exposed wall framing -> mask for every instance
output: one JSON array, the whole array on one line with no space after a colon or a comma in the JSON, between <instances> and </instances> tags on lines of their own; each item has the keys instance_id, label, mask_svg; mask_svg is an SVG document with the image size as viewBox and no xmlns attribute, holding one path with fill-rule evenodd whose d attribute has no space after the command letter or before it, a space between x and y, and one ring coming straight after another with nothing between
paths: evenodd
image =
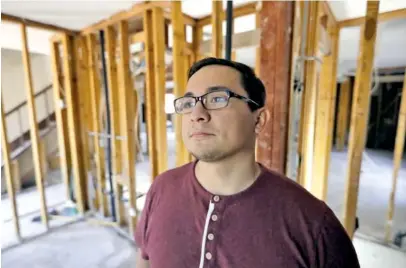
<instances>
[{"instance_id":1,"label":"exposed wall framing","mask_svg":"<svg viewBox=\"0 0 406 268\"><path fill-rule=\"evenodd\" d=\"M38 130L37 117L36 113L34 92L31 69L31 64L30 57L28 49L27 34L26 25L21 23L22 45L22 54L24 70L28 109L29 113L30 131L30 136L32 143L32 148L36 183L40 196L41 208L41 220L47 230L49 227L49 222L46 203L46 199L44 185L44 175L40 159L39 137Z\"/></svg>"},{"instance_id":2,"label":"exposed wall framing","mask_svg":"<svg viewBox=\"0 0 406 268\"><path fill-rule=\"evenodd\" d=\"M362 155L365 145L366 140L368 115L370 99L370 89L374 57L376 34L379 6L379 1L367 1L367 11L361 31L360 49L356 74L352 107L351 123L348 154L348 160L345 197L344 201L343 224L346 229L348 234L352 237L354 233L360 174L362 159Z\"/></svg>"}]
</instances>

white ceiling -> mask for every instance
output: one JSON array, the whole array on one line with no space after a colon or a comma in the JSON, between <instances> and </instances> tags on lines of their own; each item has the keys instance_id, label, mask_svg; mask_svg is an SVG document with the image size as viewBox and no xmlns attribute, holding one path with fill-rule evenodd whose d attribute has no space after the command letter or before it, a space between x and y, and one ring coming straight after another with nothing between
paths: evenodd
<instances>
[{"instance_id":1,"label":"white ceiling","mask_svg":"<svg viewBox=\"0 0 406 268\"><path fill-rule=\"evenodd\" d=\"M82 1L74 0L2 0L1 11L8 14L26 18L75 30L79 30L85 27L102 20L118 12L129 9L133 5L143 1L86 0ZM389 67L406 66L406 19L384 23L379 25L377 40L376 66L383 67ZM340 47L339 72L343 73L350 71L355 68L359 44L359 27L344 28L340 35ZM328 1L336 19L341 20L363 16L366 11L366 0L345 0L341 1ZM30 51L38 53L49 54L49 40L52 32L29 29L28 35ZM7 23L1 23L1 48L20 49L21 45L21 35L17 26ZM183 0L182 7L183 12L193 17L199 18L211 14L211 0ZM397 9L406 8L406 0L380 0L380 13ZM241 32L249 30L254 27L254 16L236 19L234 27L236 32ZM254 66L255 52L253 48L247 48L237 51L237 59ZM253 1L243 0L233 0L235 7ZM224 8L227 2L223 1Z\"/></svg>"}]
</instances>

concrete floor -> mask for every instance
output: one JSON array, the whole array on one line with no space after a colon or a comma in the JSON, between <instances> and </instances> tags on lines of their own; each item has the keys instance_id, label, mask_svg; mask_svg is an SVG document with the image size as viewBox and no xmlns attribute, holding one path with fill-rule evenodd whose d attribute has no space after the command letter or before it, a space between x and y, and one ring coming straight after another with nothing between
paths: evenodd
<instances>
[{"instance_id":1,"label":"concrete floor","mask_svg":"<svg viewBox=\"0 0 406 268\"><path fill-rule=\"evenodd\" d=\"M80 222L63 228L44 236L15 248L10 249L2 253L2 260L1 267L8 268L24 268L28 267L49 268L69 268L73 267L78 268L135 268L135 262L136 250L133 244L126 239L118 235L111 228L98 226L84 222ZM354 244L362 268L380 268L384 267L397 268L402 268L406 267L406 253L358 238L354 238Z\"/></svg>"},{"instance_id":2,"label":"concrete floor","mask_svg":"<svg viewBox=\"0 0 406 268\"><path fill-rule=\"evenodd\" d=\"M39 268L107 268L134 268L136 250L132 243L116 234L111 228L103 227L84 222L80 222L65 227L17 247L8 250L2 254L2 260L1 267L8 268L24 268L28 267Z\"/></svg>"},{"instance_id":3,"label":"concrete floor","mask_svg":"<svg viewBox=\"0 0 406 268\"><path fill-rule=\"evenodd\" d=\"M360 227L357 232L363 235L369 236L379 240L383 240L390 193L392 186L393 153L388 151L365 150L362 163L357 210L357 214L360 222ZM345 189L345 184L347 168L347 152L337 152L333 151L331 157L327 199L327 203L333 210L340 219L342 218ZM404 158L398 177L398 181L395 202L395 210L392 229L394 234L401 230L406 232L406 162Z\"/></svg>"},{"instance_id":4,"label":"concrete floor","mask_svg":"<svg viewBox=\"0 0 406 268\"><path fill-rule=\"evenodd\" d=\"M52 232L13 248L2 252L2 267L27 267L28 263L37 267L134 267L134 257L135 249L133 245L110 229L105 227L90 225L84 221L60 228ZM392 152L372 151L367 150L363 162L359 193L358 208L358 215L360 219L360 228L354 241L363 267L383 267L374 264L394 262L387 267L406 267L406 246L402 252L359 238L363 236L371 237L382 240L387 206L391 184L392 158ZM332 152L331 159L327 203L332 209L341 219L346 172L346 152ZM39 212L39 199L36 191L29 191L18 195L18 203L20 210L20 214L27 214L31 215L22 219L23 236L28 237L46 232L40 223L31 223L31 216ZM398 184L395 215L393 227L394 233L402 228L406 230L406 162L403 161ZM7 199L1 202L2 220L1 242L3 250L16 242L12 225L10 205ZM151 184L149 162L145 159L136 164L137 191L146 192ZM55 185L47 188L47 206L61 206L65 200L64 185ZM174 135L172 131L168 135L168 169L175 166ZM73 220L51 220L51 228L67 224ZM137 208L142 209L145 198L140 198L137 202ZM145 141L145 135L141 135L141 139ZM145 142L142 145L145 151L146 146Z\"/></svg>"}]
</instances>

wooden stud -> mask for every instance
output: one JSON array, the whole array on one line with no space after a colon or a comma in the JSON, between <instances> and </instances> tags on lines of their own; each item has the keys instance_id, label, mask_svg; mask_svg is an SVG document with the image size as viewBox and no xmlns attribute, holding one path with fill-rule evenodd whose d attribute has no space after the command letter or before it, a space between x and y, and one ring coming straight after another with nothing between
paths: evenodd
<instances>
[{"instance_id":1,"label":"wooden stud","mask_svg":"<svg viewBox=\"0 0 406 268\"><path fill-rule=\"evenodd\" d=\"M212 17L211 15L212 32L211 53L213 57L221 58L222 56L223 41L222 30L222 6L222 1L220 1L212 0Z\"/></svg>"},{"instance_id":2,"label":"wooden stud","mask_svg":"<svg viewBox=\"0 0 406 268\"><path fill-rule=\"evenodd\" d=\"M193 46L195 61L197 61L203 58L203 55L201 55L200 50L200 45L202 41L203 35L203 28L200 26L197 26L193 27Z\"/></svg>"},{"instance_id":3,"label":"wooden stud","mask_svg":"<svg viewBox=\"0 0 406 268\"><path fill-rule=\"evenodd\" d=\"M182 14L181 5L182 5L181 1L172 1L171 5L173 33L173 63L174 89L174 93L175 97L180 97L185 94L186 86L186 77L185 75L189 66L188 60L189 56L184 55L183 50L185 46L185 33L184 28L185 28L181 14ZM176 150L176 166L180 166L188 162L189 158L185 153L186 149L182 139L182 119L181 115L175 115L175 124Z\"/></svg>"},{"instance_id":4,"label":"wooden stud","mask_svg":"<svg viewBox=\"0 0 406 268\"><path fill-rule=\"evenodd\" d=\"M92 131L96 133L101 133L100 110L100 89L99 70L94 52L96 49L96 40L94 34L89 34L87 37L89 72L89 79L90 85L89 89L90 93L90 98L91 114L93 125ZM103 216L106 217L109 215L108 206L108 202L107 197L104 193L106 186L105 187L106 182L105 173L104 150L100 146L100 139L97 135L93 137L96 169L97 183L97 194Z\"/></svg>"},{"instance_id":5,"label":"wooden stud","mask_svg":"<svg viewBox=\"0 0 406 268\"><path fill-rule=\"evenodd\" d=\"M21 191L21 185L22 187L20 172L20 167L18 159L15 159L11 161L12 171L12 177L14 181L14 189L15 193L17 193Z\"/></svg>"},{"instance_id":6,"label":"wooden stud","mask_svg":"<svg viewBox=\"0 0 406 268\"><path fill-rule=\"evenodd\" d=\"M397 186L397 182L402 160L404 147L405 143L406 123L406 68L405 70L403 88L401 98L401 102L399 110L397 130L395 142L394 157L394 165L392 177L392 187L390 195L389 202L387 218L385 229L385 238L386 242L389 242L391 235L391 230L393 221L395 202L395 197Z\"/></svg>"},{"instance_id":7,"label":"wooden stud","mask_svg":"<svg viewBox=\"0 0 406 268\"><path fill-rule=\"evenodd\" d=\"M255 65L255 73L258 77L260 75L261 57L260 51L261 51L260 47L259 46L256 48ZM261 28L260 21L260 14L258 13L255 14L256 24L256 29L260 29Z\"/></svg>"},{"instance_id":8,"label":"wooden stud","mask_svg":"<svg viewBox=\"0 0 406 268\"><path fill-rule=\"evenodd\" d=\"M68 168L70 160L69 160L67 155L67 151L69 147L69 137L65 135L64 126L65 122L64 117L66 117L66 108L64 103L63 105L63 99L61 95L60 70L60 55L59 44L55 42L51 41L51 58L53 78L53 95L54 99L55 115L57 131L60 165L62 176L66 191L65 193L68 201L70 198L70 194L69 187L70 189L69 176L69 170Z\"/></svg>"},{"instance_id":9,"label":"wooden stud","mask_svg":"<svg viewBox=\"0 0 406 268\"><path fill-rule=\"evenodd\" d=\"M313 2L308 2L309 8L309 12L307 28L306 56L309 57L314 57L305 61L305 85L303 95L301 118L301 123L299 137L299 158L301 159L298 168L298 182L310 191L312 176L313 155L314 147L314 131L316 108L315 110L317 86L317 65L316 56L317 56L320 31L319 19L321 14L320 9L321 2L315 1Z\"/></svg>"},{"instance_id":10,"label":"wooden stud","mask_svg":"<svg viewBox=\"0 0 406 268\"><path fill-rule=\"evenodd\" d=\"M26 25L28 27L36 28L45 30L58 32L71 34L72 35L76 34L78 32L69 29L53 25L40 22L32 20L26 18L22 18L17 16L1 13L1 20L5 22L7 22Z\"/></svg>"},{"instance_id":11,"label":"wooden stud","mask_svg":"<svg viewBox=\"0 0 406 268\"><path fill-rule=\"evenodd\" d=\"M399 19L403 19L406 18L406 8L402 8L404 9L400 9L381 13L378 16L378 22L382 22ZM349 19L347 20L339 21L338 24L340 28L351 27L359 26L363 24L364 22L364 17L359 17L357 18Z\"/></svg>"},{"instance_id":12,"label":"wooden stud","mask_svg":"<svg viewBox=\"0 0 406 268\"><path fill-rule=\"evenodd\" d=\"M91 129L91 123L90 94L89 89L90 85L88 68L88 61L89 59L87 45L85 36L79 36L74 38L75 50L75 63L76 65L75 72L77 93L76 100L78 104L79 114L80 119L78 123L80 131L81 157L83 165L85 183L88 184L89 176L91 172L91 164L92 158L90 154L89 144L92 142L88 133ZM88 202L92 202L94 201L89 199ZM93 200L97 203L98 203L98 200Z\"/></svg>"},{"instance_id":13,"label":"wooden stud","mask_svg":"<svg viewBox=\"0 0 406 268\"><path fill-rule=\"evenodd\" d=\"M156 90L154 76L155 72L154 57L154 44L152 36L153 32L152 19L152 11L148 10L150 11L145 11L143 18L143 26L146 33L145 45L146 65L146 79L145 92L146 114L147 134L149 158L151 167L151 178L154 179L159 173L158 144L157 142L158 136L156 123L155 125L157 111L155 107Z\"/></svg>"},{"instance_id":14,"label":"wooden stud","mask_svg":"<svg viewBox=\"0 0 406 268\"><path fill-rule=\"evenodd\" d=\"M264 84L267 96L265 104L265 111L270 116L263 129L257 138L257 160L266 167L283 174L285 173L287 145L289 96L290 82L290 65L292 37L290 33L293 23L293 2L271 1L263 1L261 12L261 25L263 28L260 41L261 55L268 55L261 59L260 77ZM274 18L272 20L267 18Z\"/></svg>"},{"instance_id":15,"label":"wooden stud","mask_svg":"<svg viewBox=\"0 0 406 268\"><path fill-rule=\"evenodd\" d=\"M29 114L30 130L30 134L32 145L32 149L36 182L37 187L40 195L41 208L41 219L47 230L49 227L48 216L47 211L46 198L44 186L44 176L43 171L41 167L40 156L39 142L38 127L38 123L36 114L35 103L34 91L32 78L31 69L30 57L28 49L27 34L26 27L23 23L21 26L22 40L22 54L24 70L25 79L25 83L27 98L27 102Z\"/></svg>"},{"instance_id":16,"label":"wooden stud","mask_svg":"<svg viewBox=\"0 0 406 268\"><path fill-rule=\"evenodd\" d=\"M111 136L116 137L121 136L122 132L120 129L120 108L117 76L116 53L116 34L113 27L110 26L105 30L106 34L106 49L107 55L106 60L109 97L111 132ZM122 174L122 143L117 139L114 138L110 140L111 144L112 165L113 178ZM125 213L123 201L123 186L118 183L116 179L114 181L115 200L117 215L117 220L119 225L123 225L125 222Z\"/></svg>"},{"instance_id":17,"label":"wooden stud","mask_svg":"<svg viewBox=\"0 0 406 268\"><path fill-rule=\"evenodd\" d=\"M16 194L15 196L16 188L15 179L11 170L10 147L7 136L7 127L6 123L5 116L3 101L3 97L2 96L1 107L1 124L2 130L1 134L2 144L2 150L4 166L4 170L5 174L7 189L8 196L11 202L12 211L12 215L15 232L18 240L21 240L21 236L19 219L18 214L18 208L16 200Z\"/></svg>"},{"instance_id":18,"label":"wooden stud","mask_svg":"<svg viewBox=\"0 0 406 268\"><path fill-rule=\"evenodd\" d=\"M349 236L353 237L355 225L357 203L360 173L363 152L366 140L370 100L370 89L374 57L377 23L379 8L379 1L367 1L367 11L363 27L362 25L360 47L355 82L353 104L350 133L348 155L348 161L345 198L344 203L344 211L343 224Z\"/></svg>"},{"instance_id":19,"label":"wooden stud","mask_svg":"<svg viewBox=\"0 0 406 268\"><path fill-rule=\"evenodd\" d=\"M167 170L167 135L166 124L165 101L165 94L166 90L165 85L165 57L164 22L163 11L159 8L153 8L152 11L153 39L154 47L154 62L155 88L156 92L155 97L155 107L157 110L156 117L156 130L158 134L158 138L157 142L159 150L158 159L159 157L159 168L158 172L161 173Z\"/></svg>"},{"instance_id":20,"label":"wooden stud","mask_svg":"<svg viewBox=\"0 0 406 268\"><path fill-rule=\"evenodd\" d=\"M341 151L345 148L346 138L348 131L348 126L350 106L350 81L348 77L346 80L341 83L340 88L339 102L338 113L337 125L336 144L336 150Z\"/></svg>"},{"instance_id":21,"label":"wooden stud","mask_svg":"<svg viewBox=\"0 0 406 268\"><path fill-rule=\"evenodd\" d=\"M318 87L316 109L315 141L314 146L313 172L311 188L311 193L321 200L326 201L328 179L329 163L331 151L333 123L334 119L336 98L336 76L337 78L336 70L338 54L339 34L339 28L332 28L330 32L332 47L331 53L322 57L322 63Z\"/></svg>"},{"instance_id":22,"label":"wooden stud","mask_svg":"<svg viewBox=\"0 0 406 268\"><path fill-rule=\"evenodd\" d=\"M134 117L130 114L133 110L133 102L134 98L129 63L130 63L129 56L130 51L129 48L129 44L128 23L122 20L119 24L119 30L118 34L119 38L118 42L119 50L118 76L119 88L119 102L122 107L120 115L121 121L120 123L122 135L126 137L122 142L122 149L124 162L123 166L125 169L124 175L128 178L129 206L129 210L130 222L129 226L132 237L134 234L137 221L136 204L136 191L135 158L135 142L134 140L135 136L134 129Z\"/></svg>"},{"instance_id":23,"label":"wooden stud","mask_svg":"<svg viewBox=\"0 0 406 268\"><path fill-rule=\"evenodd\" d=\"M133 34L130 36L131 40L131 44L140 43L144 43L145 41L145 31L141 31L143 32L138 32L134 34Z\"/></svg>"},{"instance_id":24,"label":"wooden stud","mask_svg":"<svg viewBox=\"0 0 406 268\"><path fill-rule=\"evenodd\" d=\"M73 68L75 61L73 50L73 43L69 35L65 34L64 35L62 43L63 51L63 62L64 82L64 86L66 97L67 112L69 131L69 137L72 161L75 190L75 196L76 198L78 211L82 214L84 214L88 207L86 185L87 184L86 177L86 173L84 169L81 141L81 137L80 121L79 107L77 98L78 92L74 85L73 80L74 77Z\"/></svg>"}]
</instances>

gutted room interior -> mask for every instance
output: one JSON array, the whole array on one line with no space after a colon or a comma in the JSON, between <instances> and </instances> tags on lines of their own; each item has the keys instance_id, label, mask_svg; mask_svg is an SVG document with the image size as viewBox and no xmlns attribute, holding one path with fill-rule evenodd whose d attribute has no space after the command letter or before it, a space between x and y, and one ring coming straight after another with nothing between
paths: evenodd
<instances>
[{"instance_id":1,"label":"gutted room interior","mask_svg":"<svg viewBox=\"0 0 406 268\"><path fill-rule=\"evenodd\" d=\"M256 160L268 168L284 174L330 206L353 241L362 267L406 267L406 163L405 158L406 104L406 2L402 0L361 1L252 1L244 0L222 1L67 1L5 1L1 4L1 59L2 171L1 175L2 263L5 267L25 267L30 264L46 267L134 267L135 257L134 231L145 202L145 196L156 176L166 170L180 166L194 160L182 142L180 117L174 113L173 100L185 93L188 69L197 61L210 56L230 59L247 64L265 84L267 96L266 108L272 118L257 139Z\"/></svg>"}]
</instances>

